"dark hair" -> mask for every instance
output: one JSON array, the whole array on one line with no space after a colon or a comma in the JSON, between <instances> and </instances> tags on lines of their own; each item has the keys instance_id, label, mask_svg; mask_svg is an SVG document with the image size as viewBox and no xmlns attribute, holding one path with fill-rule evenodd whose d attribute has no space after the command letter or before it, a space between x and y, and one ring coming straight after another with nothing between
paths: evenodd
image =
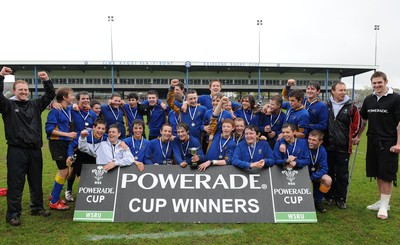
<instances>
[{"instance_id":1,"label":"dark hair","mask_svg":"<svg viewBox=\"0 0 400 245\"><path fill-rule=\"evenodd\" d=\"M254 96L250 95L246 95L240 100L243 101L244 99L248 99L250 104L250 108L253 109L255 108L255 102L256 104Z\"/></svg>"},{"instance_id":2,"label":"dark hair","mask_svg":"<svg viewBox=\"0 0 400 245\"><path fill-rule=\"evenodd\" d=\"M291 97L295 97L296 99L297 100L302 102L304 98L304 94L302 90L298 89L293 89L295 90L291 90L288 96L289 98Z\"/></svg>"},{"instance_id":3,"label":"dark hair","mask_svg":"<svg viewBox=\"0 0 400 245\"><path fill-rule=\"evenodd\" d=\"M67 87L64 87L57 89L56 94L56 98L57 102L61 103L64 99L64 97L68 96L69 93L73 93L73 90L71 88Z\"/></svg>"},{"instance_id":4,"label":"dark hair","mask_svg":"<svg viewBox=\"0 0 400 245\"><path fill-rule=\"evenodd\" d=\"M181 122L177 124L176 129L179 130L177 129L182 128L187 132L189 132L189 125L183 122Z\"/></svg>"},{"instance_id":5,"label":"dark hair","mask_svg":"<svg viewBox=\"0 0 400 245\"><path fill-rule=\"evenodd\" d=\"M279 106L280 108L282 105L283 100L282 97L279 95L275 95L271 97L270 100L272 100L276 102Z\"/></svg>"},{"instance_id":6,"label":"dark hair","mask_svg":"<svg viewBox=\"0 0 400 245\"><path fill-rule=\"evenodd\" d=\"M179 82L178 85L174 86L177 87L178 87L182 90L184 90L185 89L184 84L183 82Z\"/></svg>"},{"instance_id":7,"label":"dark hair","mask_svg":"<svg viewBox=\"0 0 400 245\"><path fill-rule=\"evenodd\" d=\"M100 118L98 118L94 121L93 126L94 127L95 127L99 124L104 124L106 127L106 121Z\"/></svg>"},{"instance_id":8,"label":"dark hair","mask_svg":"<svg viewBox=\"0 0 400 245\"><path fill-rule=\"evenodd\" d=\"M254 125L248 125L245 129L244 131L248 130L246 129L253 131L255 131L257 135L259 133L259 129L258 126Z\"/></svg>"},{"instance_id":9,"label":"dark hair","mask_svg":"<svg viewBox=\"0 0 400 245\"><path fill-rule=\"evenodd\" d=\"M331 89L331 94L333 90L334 92L336 90L336 86L339 85L345 85L345 83L340 81L336 81L332 84Z\"/></svg>"},{"instance_id":10,"label":"dark hair","mask_svg":"<svg viewBox=\"0 0 400 245\"><path fill-rule=\"evenodd\" d=\"M314 81L310 81L307 85L306 87L311 87L309 86L313 87L318 91L320 91L320 86L319 82Z\"/></svg>"},{"instance_id":11,"label":"dark hair","mask_svg":"<svg viewBox=\"0 0 400 245\"><path fill-rule=\"evenodd\" d=\"M119 124L114 124L110 125L109 129L114 128L116 128L118 133L121 133L120 129L118 125Z\"/></svg>"},{"instance_id":12,"label":"dark hair","mask_svg":"<svg viewBox=\"0 0 400 245\"><path fill-rule=\"evenodd\" d=\"M90 100L91 97L90 94L86 91L82 91L78 93L77 92L76 99L79 101L82 95L88 95Z\"/></svg>"},{"instance_id":13,"label":"dark hair","mask_svg":"<svg viewBox=\"0 0 400 245\"><path fill-rule=\"evenodd\" d=\"M93 106L97 104L101 105L101 103L97 100L91 100L90 105L91 108L93 108Z\"/></svg>"},{"instance_id":14,"label":"dark hair","mask_svg":"<svg viewBox=\"0 0 400 245\"><path fill-rule=\"evenodd\" d=\"M147 93L147 95L156 95L157 99L159 96L159 95L157 91L155 90L149 90Z\"/></svg>"},{"instance_id":15,"label":"dark hair","mask_svg":"<svg viewBox=\"0 0 400 245\"><path fill-rule=\"evenodd\" d=\"M284 128L290 128L292 132L293 131L296 131L297 130L297 126L291 123L286 123L282 126L282 130Z\"/></svg>"},{"instance_id":16,"label":"dark hair","mask_svg":"<svg viewBox=\"0 0 400 245\"><path fill-rule=\"evenodd\" d=\"M144 131L145 128L144 121L140 119L135 119L132 123L132 127L133 129L134 125L140 125L143 129Z\"/></svg>"},{"instance_id":17,"label":"dark hair","mask_svg":"<svg viewBox=\"0 0 400 245\"><path fill-rule=\"evenodd\" d=\"M138 95L135 93L129 93L127 96L127 98L128 100L133 98L137 100L139 99Z\"/></svg>"},{"instance_id":18,"label":"dark hair","mask_svg":"<svg viewBox=\"0 0 400 245\"><path fill-rule=\"evenodd\" d=\"M370 79L372 81L373 78L377 78L380 77L384 79L384 81L387 81L387 77L385 73L380 71L377 71L373 73Z\"/></svg>"},{"instance_id":19,"label":"dark hair","mask_svg":"<svg viewBox=\"0 0 400 245\"><path fill-rule=\"evenodd\" d=\"M162 132L163 128L167 126L171 128L172 130L172 125L171 125L167 123L166 123L161 126L161 130Z\"/></svg>"},{"instance_id":20,"label":"dark hair","mask_svg":"<svg viewBox=\"0 0 400 245\"><path fill-rule=\"evenodd\" d=\"M315 129L313 130L309 133L309 136L314 136L318 138L319 140L323 140L324 136L324 133L320 130Z\"/></svg>"}]
</instances>

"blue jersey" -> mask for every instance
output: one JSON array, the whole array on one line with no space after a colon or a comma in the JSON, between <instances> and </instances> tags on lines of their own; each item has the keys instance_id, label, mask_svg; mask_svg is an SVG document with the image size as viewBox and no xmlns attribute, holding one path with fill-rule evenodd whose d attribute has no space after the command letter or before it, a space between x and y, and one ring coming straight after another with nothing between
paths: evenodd
<instances>
[{"instance_id":1,"label":"blue jersey","mask_svg":"<svg viewBox=\"0 0 400 245\"><path fill-rule=\"evenodd\" d=\"M126 134L126 130L123 117L124 117L124 112L122 108L114 108L109 105L101 105L101 112L107 124L106 129L107 133L110 126L110 125L114 124L118 124L118 125L120 129L121 135L119 138L125 138Z\"/></svg>"},{"instance_id":2,"label":"blue jersey","mask_svg":"<svg viewBox=\"0 0 400 245\"><path fill-rule=\"evenodd\" d=\"M277 135L278 136L281 132L281 130L285 120L286 116L286 115L283 111L279 112L281 113L268 115L262 114L260 114L259 128L260 132L265 132L265 126L269 126L271 127L271 131L274 131L276 134L274 138L276 142Z\"/></svg>"},{"instance_id":3,"label":"blue jersey","mask_svg":"<svg viewBox=\"0 0 400 245\"><path fill-rule=\"evenodd\" d=\"M276 164L281 166L285 165L288 158L288 156L292 155L296 157L296 168L302 168L302 167L310 164L310 158L308 150L308 143L306 139L296 139L294 143L291 144L286 142L284 139L280 139L275 145L274 151L274 155L276 163ZM282 143L286 146L286 151L282 153L279 148Z\"/></svg>"},{"instance_id":4,"label":"blue jersey","mask_svg":"<svg viewBox=\"0 0 400 245\"><path fill-rule=\"evenodd\" d=\"M322 178L322 176L328 173L328 166L327 153L324 147L321 144L318 149L314 149L314 150L309 149L310 158L311 162L308 166L311 181L312 180L318 180Z\"/></svg>"},{"instance_id":5,"label":"blue jersey","mask_svg":"<svg viewBox=\"0 0 400 245\"><path fill-rule=\"evenodd\" d=\"M174 151L174 155L176 160L176 163L179 164L185 161L187 164L192 165L191 159L193 155L192 156L192 151L191 149L195 148L198 156L199 156L200 160L199 159L199 164L205 161L205 156L202 150L202 148L198 140L192 136L189 136L189 140L187 142L183 142L178 138L180 137L176 137L173 142Z\"/></svg>"},{"instance_id":6,"label":"blue jersey","mask_svg":"<svg viewBox=\"0 0 400 245\"><path fill-rule=\"evenodd\" d=\"M237 117L244 119L245 123L245 126L252 125L257 126L258 128L259 122L259 117L260 113L259 112L255 113L254 112L253 110L245 110L242 108L235 111L234 110L234 115Z\"/></svg>"},{"instance_id":7,"label":"blue jersey","mask_svg":"<svg viewBox=\"0 0 400 245\"><path fill-rule=\"evenodd\" d=\"M302 107L301 107L297 109L289 109L286 113L285 121L284 124L289 123L293 124L297 127L297 131L304 134L306 138L308 136L309 122L309 115L307 110Z\"/></svg>"},{"instance_id":8,"label":"blue jersey","mask_svg":"<svg viewBox=\"0 0 400 245\"><path fill-rule=\"evenodd\" d=\"M188 106L186 112L183 112L179 106L175 105L174 96L174 92L171 88L168 93L167 103L171 108L175 112L180 115L181 122L185 123L190 126L189 127L189 131L191 136L196 138L200 143L201 139L201 134L202 126L204 125L204 121L203 121L205 113L207 109L206 107L200 105L192 106Z\"/></svg>"},{"instance_id":9,"label":"blue jersey","mask_svg":"<svg viewBox=\"0 0 400 245\"><path fill-rule=\"evenodd\" d=\"M233 156L232 165L240 168L249 169L251 163L259 161L263 159L265 163L264 167L269 167L275 164L273 153L267 141L260 140L256 143L255 147L248 145L246 141L243 141L238 144L234 152Z\"/></svg>"},{"instance_id":10,"label":"blue jersey","mask_svg":"<svg viewBox=\"0 0 400 245\"><path fill-rule=\"evenodd\" d=\"M96 113L90 110L85 110L81 109L78 111L73 110L71 106L67 106L71 108L71 113L73 125L73 130L79 134L82 130L92 128L94 122L97 118L97 117Z\"/></svg>"},{"instance_id":11,"label":"blue jersey","mask_svg":"<svg viewBox=\"0 0 400 245\"><path fill-rule=\"evenodd\" d=\"M218 116L217 117L213 116L213 110L211 109L209 110L207 110L204 116L203 124L201 127L201 128L204 132L204 126L210 125L211 121L211 118L215 118L217 119L216 132L214 133L222 133L222 121L225 119L233 119L231 114L228 111L222 110Z\"/></svg>"},{"instance_id":12,"label":"blue jersey","mask_svg":"<svg viewBox=\"0 0 400 245\"><path fill-rule=\"evenodd\" d=\"M212 103L212 99L211 95L201 95L199 96L198 97L198 103L203 106L204 106L208 109L212 109L213 108ZM236 102L231 101L232 105L232 109L234 110L241 107L241 104Z\"/></svg>"},{"instance_id":13,"label":"blue jersey","mask_svg":"<svg viewBox=\"0 0 400 245\"><path fill-rule=\"evenodd\" d=\"M206 160L224 160L226 161L226 165L230 165L232 161L233 153L236 147L236 144L233 137L232 136L227 139L223 138L220 133L219 134L215 134L214 137L209 146L206 155Z\"/></svg>"},{"instance_id":14,"label":"blue jersey","mask_svg":"<svg viewBox=\"0 0 400 245\"><path fill-rule=\"evenodd\" d=\"M303 104L308 112L309 114L309 127L310 131L316 129L323 131L326 131L328 126L328 109L326 105L322 101L316 100L310 103L308 102L306 98L305 98L303 102Z\"/></svg>"},{"instance_id":15,"label":"blue jersey","mask_svg":"<svg viewBox=\"0 0 400 245\"><path fill-rule=\"evenodd\" d=\"M162 142L161 138L156 138L152 140L151 140L147 146L145 153L144 164L150 165L157 164L162 165L171 164L173 159L173 142L168 141L166 142Z\"/></svg>"},{"instance_id":16,"label":"blue jersey","mask_svg":"<svg viewBox=\"0 0 400 245\"><path fill-rule=\"evenodd\" d=\"M176 111L171 110L168 114L168 122L172 127L172 134L175 136L177 136L177 132L176 127L177 125L180 121L180 117L179 113L174 112Z\"/></svg>"},{"instance_id":17,"label":"blue jersey","mask_svg":"<svg viewBox=\"0 0 400 245\"><path fill-rule=\"evenodd\" d=\"M130 137L128 137L123 140L129 147L133 156L134 156L136 162L137 161L144 163L145 153L146 153L146 149L150 141L148 140L143 137L139 140L134 139L132 136Z\"/></svg>"},{"instance_id":18,"label":"blue jersey","mask_svg":"<svg viewBox=\"0 0 400 245\"><path fill-rule=\"evenodd\" d=\"M327 129L328 125L328 109L326 105L322 101L316 100L312 101L311 103L307 101L307 96L303 101L303 107L308 111L309 117L309 125L308 127L310 131L314 129L318 129L319 130L324 131ZM281 107L287 110L287 112L291 109L290 106L289 102L284 102Z\"/></svg>"},{"instance_id":19,"label":"blue jersey","mask_svg":"<svg viewBox=\"0 0 400 245\"><path fill-rule=\"evenodd\" d=\"M158 104L154 105L156 106L151 106L149 110L148 120L149 132L149 136L157 137L160 136L160 130L162 126L162 125L166 123L166 115L169 111L169 107L165 110Z\"/></svg>"},{"instance_id":20,"label":"blue jersey","mask_svg":"<svg viewBox=\"0 0 400 245\"><path fill-rule=\"evenodd\" d=\"M240 144L240 143L244 141L244 131L243 134L239 136L237 135L235 134L237 133L233 133L233 139L235 143L236 146Z\"/></svg>"},{"instance_id":21,"label":"blue jersey","mask_svg":"<svg viewBox=\"0 0 400 245\"><path fill-rule=\"evenodd\" d=\"M71 107L67 107L66 109L56 110L58 109L51 109L47 117L47 120L45 124L45 130L47 135L47 139L50 140L70 141L72 140L68 137L64 136L53 136L52 134L53 130L55 130L68 133L73 131L73 126L71 116Z\"/></svg>"},{"instance_id":22,"label":"blue jersey","mask_svg":"<svg viewBox=\"0 0 400 245\"><path fill-rule=\"evenodd\" d=\"M127 125L129 135L132 136L133 134L133 126L132 124L134 120L139 119L143 121L143 116L141 112L139 112L139 105L135 107L132 107L128 104L124 104L123 108L125 117L126 117L126 127ZM143 130L145 130L144 128Z\"/></svg>"}]
</instances>

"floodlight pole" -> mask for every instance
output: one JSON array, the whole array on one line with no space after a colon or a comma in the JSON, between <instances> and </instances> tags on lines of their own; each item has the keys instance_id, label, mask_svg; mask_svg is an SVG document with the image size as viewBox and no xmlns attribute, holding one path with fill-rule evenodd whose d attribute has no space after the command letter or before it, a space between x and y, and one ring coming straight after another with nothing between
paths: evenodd
<instances>
[{"instance_id":1,"label":"floodlight pole","mask_svg":"<svg viewBox=\"0 0 400 245\"><path fill-rule=\"evenodd\" d=\"M380 25L376 25L374 26L375 34L375 57L374 64L376 67L377 63L377 46L378 36L378 32L380 28Z\"/></svg>"},{"instance_id":2,"label":"floodlight pole","mask_svg":"<svg viewBox=\"0 0 400 245\"><path fill-rule=\"evenodd\" d=\"M188 91L189 87L189 69L191 65L191 62L190 61L186 61L185 63L186 71L186 91Z\"/></svg>"},{"instance_id":3,"label":"floodlight pole","mask_svg":"<svg viewBox=\"0 0 400 245\"><path fill-rule=\"evenodd\" d=\"M260 101L261 97L260 85L261 79L261 75L260 58L260 33L262 22L262 20L257 20L258 32L259 32L258 39L258 102Z\"/></svg>"},{"instance_id":4,"label":"floodlight pole","mask_svg":"<svg viewBox=\"0 0 400 245\"><path fill-rule=\"evenodd\" d=\"M38 78L37 74L38 74L37 70L37 66L35 64L34 67L34 74L33 74L35 86L35 99L39 98L38 97Z\"/></svg>"},{"instance_id":5,"label":"floodlight pole","mask_svg":"<svg viewBox=\"0 0 400 245\"><path fill-rule=\"evenodd\" d=\"M114 67L113 50L113 37L112 24L114 21L114 17L112 16L108 16L108 22L110 22L111 45L111 71L112 87L112 93L114 93Z\"/></svg>"}]
</instances>

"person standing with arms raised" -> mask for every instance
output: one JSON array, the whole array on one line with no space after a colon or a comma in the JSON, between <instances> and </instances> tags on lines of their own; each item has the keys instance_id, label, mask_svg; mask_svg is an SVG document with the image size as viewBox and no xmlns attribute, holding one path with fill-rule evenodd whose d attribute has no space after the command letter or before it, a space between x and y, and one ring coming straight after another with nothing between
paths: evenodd
<instances>
[{"instance_id":1,"label":"person standing with arms raised","mask_svg":"<svg viewBox=\"0 0 400 245\"><path fill-rule=\"evenodd\" d=\"M29 183L31 202L31 215L45 217L50 216L50 212L44 209L43 204L42 176L43 164L42 153L41 148L43 144L42 137L42 127L41 114L47 107L53 99L55 94L53 85L46 72L39 72L38 77L42 79L45 92L40 98L33 100L29 100L29 91L27 81L17 80L13 86L13 92L16 97L12 100L6 98L0 92L0 110L4 123L5 134L8 146L7 153L7 183L8 187L7 200L7 208L6 221L13 226L17 226L21 224L20 217L22 210L22 196L26 175ZM4 87L4 76L12 74L12 70L7 67L3 67L0 72L0 90L3 91Z\"/></svg>"}]
</instances>

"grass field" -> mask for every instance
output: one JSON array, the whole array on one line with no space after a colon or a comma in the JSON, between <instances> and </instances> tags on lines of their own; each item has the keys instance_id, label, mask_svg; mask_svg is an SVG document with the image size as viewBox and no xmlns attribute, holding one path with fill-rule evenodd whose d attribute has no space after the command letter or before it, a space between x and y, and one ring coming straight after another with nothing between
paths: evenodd
<instances>
[{"instance_id":1,"label":"grass field","mask_svg":"<svg viewBox=\"0 0 400 245\"><path fill-rule=\"evenodd\" d=\"M376 218L376 212L367 210L365 206L371 204L378 199L375 181L365 177L365 151L366 139L364 136L359 147L354 171L349 192L347 210L340 210L335 206L327 207L328 212L324 214L318 214L318 223L314 224L197 224L175 223L78 223L72 221L74 207L74 203L70 204L71 210L60 212L52 211L52 215L48 218L30 216L29 209L29 188L25 186L23 201L22 225L18 227L13 227L5 223L6 203L6 197L0 197L0 216L3 221L0 224L0 244L86 244L95 242L101 244L210 244L281 244L285 243L298 244L399 244L400 225L400 193L399 188L394 188L388 220L383 221ZM54 178L57 169L55 163L51 160L46 140L44 139L43 155L44 159L43 184L45 198L51 190ZM6 147L2 119L0 125L0 176L0 187L6 187ZM73 188L77 189L77 183ZM45 112L43 116L45 122Z\"/></svg>"}]
</instances>

